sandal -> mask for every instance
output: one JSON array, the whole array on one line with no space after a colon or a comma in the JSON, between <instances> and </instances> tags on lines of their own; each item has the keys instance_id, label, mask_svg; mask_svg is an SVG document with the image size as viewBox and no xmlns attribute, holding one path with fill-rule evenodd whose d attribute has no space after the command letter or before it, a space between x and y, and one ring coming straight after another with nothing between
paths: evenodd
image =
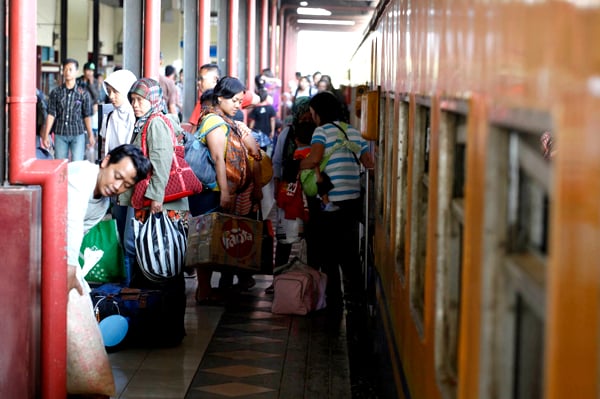
<instances>
[{"instance_id":1,"label":"sandal","mask_svg":"<svg viewBox=\"0 0 600 399\"><path fill-rule=\"evenodd\" d=\"M273 294L274 292L274 286L272 283L270 286L265 289L265 293L268 294Z\"/></svg>"}]
</instances>

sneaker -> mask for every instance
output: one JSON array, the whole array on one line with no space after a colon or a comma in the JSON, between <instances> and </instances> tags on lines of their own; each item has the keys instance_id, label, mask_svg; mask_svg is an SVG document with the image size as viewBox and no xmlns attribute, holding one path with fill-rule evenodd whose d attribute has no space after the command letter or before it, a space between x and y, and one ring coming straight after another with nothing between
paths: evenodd
<instances>
[{"instance_id":1,"label":"sneaker","mask_svg":"<svg viewBox=\"0 0 600 399\"><path fill-rule=\"evenodd\" d=\"M332 202L330 202L326 204L323 209L324 212L334 212L339 210L341 208Z\"/></svg>"}]
</instances>

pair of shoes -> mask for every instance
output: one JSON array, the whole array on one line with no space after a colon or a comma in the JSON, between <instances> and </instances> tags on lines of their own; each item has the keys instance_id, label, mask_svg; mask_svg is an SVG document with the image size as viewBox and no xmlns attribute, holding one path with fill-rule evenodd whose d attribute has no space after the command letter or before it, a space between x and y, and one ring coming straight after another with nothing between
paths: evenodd
<instances>
[{"instance_id":1,"label":"pair of shoes","mask_svg":"<svg viewBox=\"0 0 600 399\"><path fill-rule=\"evenodd\" d=\"M339 210L341 208L332 202L329 202L324 206L322 210L325 212L334 212Z\"/></svg>"},{"instance_id":2,"label":"pair of shoes","mask_svg":"<svg viewBox=\"0 0 600 399\"><path fill-rule=\"evenodd\" d=\"M265 293L268 294L273 294L274 292L274 286L272 283L270 286L265 289Z\"/></svg>"}]
</instances>

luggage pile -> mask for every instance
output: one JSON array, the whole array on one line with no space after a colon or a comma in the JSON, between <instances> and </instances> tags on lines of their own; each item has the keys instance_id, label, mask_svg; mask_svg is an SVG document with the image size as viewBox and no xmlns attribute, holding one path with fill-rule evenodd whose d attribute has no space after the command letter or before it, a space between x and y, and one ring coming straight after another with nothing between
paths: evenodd
<instances>
[{"instance_id":1,"label":"luggage pile","mask_svg":"<svg viewBox=\"0 0 600 399\"><path fill-rule=\"evenodd\" d=\"M184 321L186 304L185 285L183 274L183 252L178 260L168 262L155 250L151 250L152 256L142 259L143 265L135 265L135 270L129 271L125 266L119 236L114 219L109 219L98 224L87 233L82 243L80 261L83 273L92 288L90 294L94 307L94 311L107 351L112 352L129 347L146 347L150 348L171 347L180 344L185 335ZM157 262L163 266L177 263L166 273L155 273L148 275L150 266ZM157 247L172 248L172 243L157 243ZM165 239L166 234L153 234L148 232L149 236ZM158 220L149 220L156 223L169 221L166 216ZM138 251L138 262L143 251ZM152 242L145 240L147 245ZM169 254L174 255L172 249Z\"/></svg>"}]
</instances>

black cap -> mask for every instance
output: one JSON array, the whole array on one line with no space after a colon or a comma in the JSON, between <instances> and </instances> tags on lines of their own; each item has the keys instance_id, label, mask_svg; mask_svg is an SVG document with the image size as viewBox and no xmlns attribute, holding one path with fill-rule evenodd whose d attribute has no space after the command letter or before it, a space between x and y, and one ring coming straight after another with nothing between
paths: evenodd
<instances>
[{"instance_id":1,"label":"black cap","mask_svg":"<svg viewBox=\"0 0 600 399\"><path fill-rule=\"evenodd\" d=\"M95 70L96 68L94 63L92 62L87 62L86 64L85 62L83 69L86 70Z\"/></svg>"}]
</instances>

